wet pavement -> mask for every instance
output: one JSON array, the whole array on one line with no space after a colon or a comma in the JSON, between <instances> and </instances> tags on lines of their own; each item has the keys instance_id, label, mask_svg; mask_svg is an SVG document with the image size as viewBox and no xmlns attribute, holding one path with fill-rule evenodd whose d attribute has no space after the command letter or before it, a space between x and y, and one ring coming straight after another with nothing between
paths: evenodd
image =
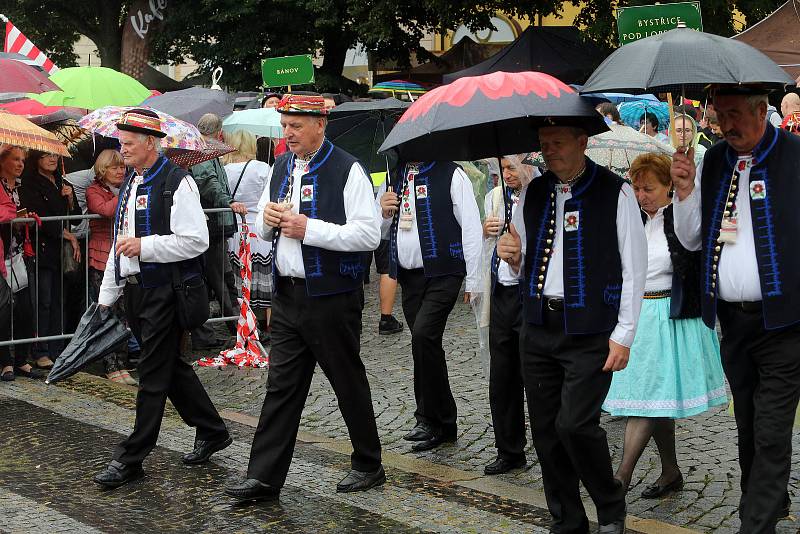
<instances>
[{"instance_id":1,"label":"wet pavement","mask_svg":"<svg viewBox=\"0 0 800 534\"><path fill-rule=\"evenodd\" d=\"M378 336L375 282L368 286L361 351L368 372L387 471L386 486L357 494L335 494L335 485L349 469L349 441L330 386L318 369L312 384L289 477L278 502L239 507L222 494L223 485L245 473L254 426L263 400L266 370L198 369L198 373L230 428L236 442L205 466L185 467L179 458L192 447L194 434L168 404L158 446L145 462L146 478L114 491L101 491L90 479L109 460L114 447L133 427L135 390L82 373L56 387L24 379L0 385L0 413L5 414L0 436L0 532L278 532L282 533L547 532L548 520L535 453L528 445L528 468L501 476L485 477L481 468L495 456L488 402L487 384L478 355L473 315L465 305L457 304L444 335L452 386L459 408L459 442L428 453L412 454L402 436L413 424L413 391L409 332L388 336ZM685 490L668 498L648 501L639 497L642 487L656 478L660 469L655 451L650 448L640 462L628 500L631 528L644 533L712 532L722 534L737 532L738 473L734 419L723 408L678 423L679 459L686 481ZM624 421L604 417L615 464L619 461ZM796 470L790 485L794 511L800 511L800 494ZM779 523L779 534L799 532L794 516Z\"/></svg>"}]
</instances>

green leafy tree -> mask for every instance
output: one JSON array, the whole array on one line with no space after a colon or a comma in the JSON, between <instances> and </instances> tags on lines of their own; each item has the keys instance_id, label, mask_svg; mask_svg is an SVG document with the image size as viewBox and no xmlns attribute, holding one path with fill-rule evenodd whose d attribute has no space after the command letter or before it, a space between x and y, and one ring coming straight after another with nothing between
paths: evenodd
<instances>
[{"instance_id":1,"label":"green leafy tree","mask_svg":"<svg viewBox=\"0 0 800 534\"><path fill-rule=\"evenodd\" d=\"M54 12L47 2L43 2L12 0L0 0L0 13L4 15L59 67L65 67L74 66L78 58L73 51L73 47L80 37L80 32L64 19L61 13ZM5 27L3 23L3 32Z\"/></svg>"}]
</instances>

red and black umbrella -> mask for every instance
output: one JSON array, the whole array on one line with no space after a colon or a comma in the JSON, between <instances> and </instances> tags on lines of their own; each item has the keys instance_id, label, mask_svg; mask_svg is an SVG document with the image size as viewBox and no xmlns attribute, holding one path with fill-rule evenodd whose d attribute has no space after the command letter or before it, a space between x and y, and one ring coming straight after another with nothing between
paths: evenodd
<instances>
[{"instance_id":1,"label":"red and black umbrella","mask_svg":"<svg viewBox=\"0 0 800 534\"><path fill-rule=\"evenodd\" d=\"M379 151L397 150L401 161L467 161L507 154L529 152L539 148L538 128L554 124L578 126L586 130L589 136L609 130L606 123L588 99L583 98L570 87L552 76L538 72L496 72L486 75L461 78L447 85L439 87L423 95L406 110L381 146Z\"/></svg>"}]
</instances>

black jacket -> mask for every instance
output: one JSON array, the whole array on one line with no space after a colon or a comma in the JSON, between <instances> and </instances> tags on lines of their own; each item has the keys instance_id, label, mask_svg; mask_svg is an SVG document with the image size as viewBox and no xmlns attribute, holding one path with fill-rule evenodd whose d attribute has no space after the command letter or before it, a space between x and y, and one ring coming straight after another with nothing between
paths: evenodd
<instances>
[{"instance_id":1,"label":"black jacket","mask_svg":"<svg viewBox=\"0 0 800 534\"><path fill-rule=\"evenodd\" d=\"M24 175L19 192L21 206L41 217L51 216L80 215L80 207L75 199L71 211L67 199L61 195L62 179L57 176L55 184L39 173ZM60 221L49 221L43 223L37 232L31 227L31 237L37 252L40 267L60 270L63 233L63 228L70 228L67 223Z\"/></svg>"}]
</instances>

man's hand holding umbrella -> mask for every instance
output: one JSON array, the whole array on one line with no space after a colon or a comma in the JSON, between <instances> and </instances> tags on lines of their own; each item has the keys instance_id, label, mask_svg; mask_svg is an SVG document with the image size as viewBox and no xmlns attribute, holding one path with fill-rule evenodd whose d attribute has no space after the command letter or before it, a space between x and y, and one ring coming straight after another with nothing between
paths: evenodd
<instances>
[{"instance_id":1,"label":"man's hand holding umbrella","mask_svg":"<svg viewBox=\"0 0 800 534\"><path fill-rule=\"evenodd\" d=\"M519 271L522 257L521 248L521 240L513 224L509 224L509 231L498 239L497 250L498 256L507 263L515 272Z\"/></svg>"},{"instance_id":2,"label":"man's hand holding umbrella","mask_svg":"<svg viewBox=\"0 0 800 534\"><path fill-rule=\"evenodd\" d=\"M694 161L694 148L690 148L688 152L678 151L674 153L670 172L674 187L675 193L681 202L692 193L695 185L696 167Z\"/></svg>"}]
</instances>

